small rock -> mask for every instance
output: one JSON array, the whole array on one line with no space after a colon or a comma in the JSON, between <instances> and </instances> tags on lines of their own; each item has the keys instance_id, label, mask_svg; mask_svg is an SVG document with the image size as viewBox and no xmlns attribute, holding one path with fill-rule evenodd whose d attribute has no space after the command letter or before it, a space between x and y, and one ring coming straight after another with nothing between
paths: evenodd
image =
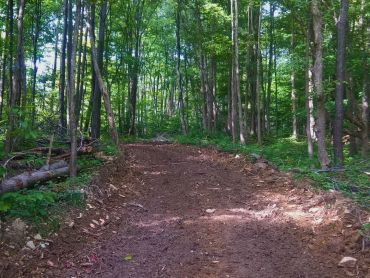
<instances>
[{"instance_id":1,"label":"small rock","mask_svg":"<svg viewBox=\"0 0 370 278\"><path fill-rule=\"evenodd\" d=\"M12 223L12 225L11 225L13 230L19 232L24 232L26 230L27 226L20 218L15 219Z\"/></svg>"},{"instance_id":2,"label":"small rock","mask_svg":"<svg viewBox=\"0 0 370 278\"><path fill-rule=\"evenodd\" d=\"M117 187L112 184L109 184L109 188L114 191L117 191L119 189Z\"/></svg>"},{"instance_id":3,"label":"small rock","mask_svg":"<svg viewBox=\"0 0 370 278\"><path fill-rule=\"evenodd\" d=\"M35 240L42 240L42 238L40 234L36 234L34 237Z\"/></svg>"},{"instance_id":4,"label":"small rock","mask_svg":"<svg viewBox=\"0 0 370 278\"><path fill-rule=\"evenodd\" d=\"M99 226L101 224L96 220L94 219L91 221L95 224Z\"/></svg>"},{"instance_id":5,"label":"small rock","mask_svg":"<svg viewBox=\"0 0 370 278\"><path fill-rule=\"evenodd\" d=\"M259 162L255 164L255 167L261 169L265 169L269 166L267 164L262 162Z\"/></svg>"},{"instance_id":6,"label":"small rock","mask_svg":"<svg viewBox=\"0 0 370 278\"><path fill-rule=\"evenodd\" d=\"M33 241L28 241L26 244L26 246L32 250L35 250L36 248L36 247Z\"/></svg>"},{"instance_id":7,"label":"small rock","mask_svg":"<svg viewBox=\"0 0 370 278\"><path fill-rule=\"evenodd\" d=\"M343 267L355 267L357 263L357 259L356 259L352 257L343 257L341 261L339 262L338 266Z\"/></svg>"},{"instance_id":8,"label":"small rock","mask_svg":"<svg viewBox=\"0 0 370 278\"><path fill-rule=\"evenodd\" d=\"M55 267L55 265L52 261L48 260L47 263L47 265L51 267Z\"/></svg>"},{"instance_id":9,"label":"small rock","mask_svg":"<svg viewBox=\"0 0 370 278\"><path fill-rule=\"evenodd\" d=\"M316 213L321 209L317 207L313 207L309 209L309 212L312 213Z\"/></svg>"},{"instance_id":10,"label":"small rock","mask_svg":"<svg viewBox=\"0 0 370 278\"><path fill-rule=\"evenodd\" d=\"M214 213L216 210L217 209L207 209L206 212L210 214Z\"/></svg>"}]
</instances>

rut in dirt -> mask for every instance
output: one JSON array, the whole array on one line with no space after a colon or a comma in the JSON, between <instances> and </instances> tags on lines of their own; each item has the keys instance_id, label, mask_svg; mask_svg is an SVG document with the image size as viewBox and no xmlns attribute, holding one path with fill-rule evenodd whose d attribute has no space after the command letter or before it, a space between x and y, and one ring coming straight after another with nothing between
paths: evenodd
<instances>
[{"instance_id":1,"label":"rut in dirt","mask_svg":"<svg viewBox=\"0 0 370 278\"><path fill-rule=\"evenodd\" d=\"M131 175L127 176L127 171L123 172L123 166L118 162L111 165L104 175L105 181L119 188L121 194L115 193L110 202L111 207L97 213L115 215L116 222L106 227L101 234L86 226L96 236L81 243L86 235L78 235L72 245L71 234L63 240L71 242L69 247L58 251L58 245L52 255L59 263L59 268L50 268L43 273L50 277L237 277L347 277L345 271L336 265L346 250L342 248L345 241L339 237L340 226L324 222L331 217L320 205L313 193L295 187L289 177L263 163L251 164L240 158L213 150L166 144L153 145L134 144L125 146ZM309 203L316 206L315 210L310 209ZM332 238L339 241L331 242Z\"/></svg>"}]
</instances>

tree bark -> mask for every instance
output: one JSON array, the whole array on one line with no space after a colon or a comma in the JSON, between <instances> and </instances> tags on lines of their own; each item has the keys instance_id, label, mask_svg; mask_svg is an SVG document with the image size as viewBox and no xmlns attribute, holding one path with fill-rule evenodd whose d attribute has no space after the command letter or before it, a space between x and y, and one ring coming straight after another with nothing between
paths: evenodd
<instances>
[{"instance_id":1,"label":"tree bark","mask_svg":"<svg viewBox=\"0 0 370 278\"><path fill-rule=\"evenodd\" d=\"M81 14L81 0L77 0L75 22L72 35L71 48L71 52L69 55L71 59L68 74L68 100L69 122L69 132L71 145L70 146L71 152L70 159L70 163L69 167L70 177L77 177L77 139L76 132L77 130L76 113L75 77L76 73L76 61L79 30ZM72 17L72 13L70 13L69 17ZM70 25L69 28L73 28Z\"/></svg>"},{"instance_id":2,"label":"tree bark","mask_svg":"<svg viewBox=\"0 0 370 278\"><path fill-rule=\"evenodd\" d=\"M67 39L68 17L68 0L64 0L63 9L63 24L62 47L61 52L60 71L60 75L59 98L59 122L60 134L64 134L66 129L66 120L65 95L66 73L66 53Z\"/></svg>"},{"instance_id":3,"label":"tree bark","mask_svg":"<svg viewBox=\"0 0 370 278\"><path fill-rule=\"evenodd\" d=\"M92 61L99 87L102 93L106 112L108 120L109 129L112 140L114 144L118 145L119 141L118 134L115 123L113 110L112 109L109 95L106 87L102 78L101 72L98 63L97 58L97 54L93 32L91 28L91 18L90 9L88 9L88 16L90 24L89 29L91 46L92 50Z\"/></svg>"},{"instance_id":4,"label":"tree bark","mask_svg":"<svg viewBox=\"0 0 370 278\"><path fill-rule=\"evenodd\" d=\"M183 91L182 79L181 68L181 49L180 32L181 16L180 18L181 8L181 0L177 0L176 21L176 42L177 56L177 60L176 71L179 94L178 97L178 106L180 118L181 129L183 134L186 135L187 133L187 128L185 120L184 110Z\"/></svg>"},{"instance_id":5,"label":"tree bark","mask_svg":"<svg viewBox=\"0 0 370 278\"><path fill-rule=\"evenodd\" d=\"M101 116L101 101L102 93L99 87L98 81L95 72L95 78L93 94L92 110L91 119L91 137L95 140L100 138ZM108 4L106 0L103 1L100 9L99 22L98 44L97 53L97 57L99 69L103 70L104 41L105 37L105 29L107 14L107 4Z\"/></svg>"},{"instance_id":6,"label":"tree bark","mask_svg":"<svg viewBox=\"0 0 370 278\"><path fill-rule=\"evenodd\" d=\"M306 127L307 145L308 155L310 160L312 160L314 152L314 147L313 143L315 138L314 131L315 122L313 112L313 90L311 64L311 53L310 44L311 34L310 30L311 26L308 26L307 30L306 39L306 51L305 55L306 61L305 60L306 65L305 74L305 93L306 101L305 99L306 115Z\"/></svg>"},{"instance_id":7,"label":"tree bark","mask_svg":"<svg viewBox=\"0 0 370 278\"><path fill-rule=\"evenodd\" d=\"M295 37L294 30L294 23L292 23L293 31L292 29L291 46L291 59L292 63L291 82L291 93L292 113L292 136L293 138L297 138L297 110L297 102L296 81L296 76L294 58L294 50L295 46L294 35Z\"/></svg>"},{"instance_id":8,"label":"tree bark","mask_svg":"<svg viewBox=\"0 0 370 278\"><path fill-rule=\"evenodd\" d=\"M68 165L65 161L60 161L50 165L46 165L40 169L36 171L30 172L26 172L11 178L4 180L0 185L0 194L7 192L19 190L30 186L36 183L40 182L44 182L54 178L62 176L67 175L69 170Z\"/></svg>"},{"instance_id":9,"label":"tree bark","mask_svg":"<svg viewBox=\"0 0 370 278\"><path fill-rule=\"evenodd\" d=\"M36 9L34 18L33 19L33 34L32 38L33 46L33 58L32 56L33 62L32 83L32 91L31 95L32 97L31 101L32 109L32 126L34 126L36 114L36 107L35 102L36 94L37 72L38 71L37 64L37 60L38 42L40 34L41 6L41 0L37 0L35 9Z\"/></svg>"},{"instance_id":10,"label":"tree bark","mask_svg":"<svg viewBox=\"0 0 370 278\"><path fill-rule=\"evenodd\" d=\"M245 144L245 132L243 115L241 95L240 94L240 84L239 61L239 53L238 30L238 0L232 0L231 3L232 25L232 88L232 115L233 139L235 143L236 131L236 126L237 120L239 123L239 138L241 144ZM238 113L238 118L236 114L236 113Z\"/></svg>"},{"instance_id":11,"label":"tree bark","mask_svg":"<svg viewBox=\"0 0 370 278\"><path fill-rule=\"evenodd\" d=\"M311 0L311 9L313 21L314 49L314 63L313 70L314 84L314 88L317 98L317 119L315 128L318 144L318 156L321 167L323 170L328 169L330 161L329 160L326 147L326 117L325 100L325 96L323 88L323 66L322 57L323 47L322 24L322 17L318 0Z\"/></svg>"},{"instance_id":12,"label":"tree bark","mask_svg":"<svg viewBox=\"0 0 370 278\"><path fill-rule=\"evenodd\" d=\"M259 145L262 145L262 134L261 113L261 106L260 81L261 76L260 75L261 69L260 48L260 36L261 20L262 16L261 5L260 3L259 10L259 16L258 20L257 37L256 51L257 59L257 63L256 84L256 92L257 112L257 141Z\"/></svg>"},{"instance_id":13,"label":"tree bark","mask_svg":"<svg viewBox=\"0 0 370 278\"><path fill-rule=\"evenodd\" d=\"M21 97L26 98L25 85L25 65L24 60L23 37L23 20L25 4L25 0L19 0L18 3L17 34L16 57L15 61L15 65L12 94L10 96L10 109L8 121L9 123L5 146L5 154L11 151L13 147L14 143L14 132L17 125L18 116L16 115L14 110L20 108Z\"/></svg>"},{"instance_id":14,"label":"tree bark","mask_svg":"<svg viewBox=\"0 0 370 278\"><path fill-rule=\"evenodd\" d=\"M342 137L343 135L343 120L344 116L343 99L345 88L344 84L345 80L345 54L346 36L347 18L349 5L347 0L341 0L341 5L340 10L339 19L337 23L337 41L336 64L336 89L335 106L336 108L335 113L335 117L333 129L333 137L334 159L334 164L338 167L342 167L344 162Z\"/></svg>"}]
</instances>

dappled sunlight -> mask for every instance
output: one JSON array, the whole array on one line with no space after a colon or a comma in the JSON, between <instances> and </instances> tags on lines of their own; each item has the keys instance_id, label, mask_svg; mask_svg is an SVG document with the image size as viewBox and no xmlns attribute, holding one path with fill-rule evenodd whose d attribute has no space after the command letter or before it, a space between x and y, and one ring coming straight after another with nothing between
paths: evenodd
<instances>
[{"instance_id":1,"label":"dappled sunlight","mask_svg":"<svg viewBox=\"0 0 370 278\"><path fill-rule=\"evenodd\" d=\"M138 226L141 227L148 227L159 226L165 224L167 225L172 223L175 222L179 221L182 218L178 217L167 217L159 220L155 220L141 221L135 224Z\"/></svg>"}]
</instances>

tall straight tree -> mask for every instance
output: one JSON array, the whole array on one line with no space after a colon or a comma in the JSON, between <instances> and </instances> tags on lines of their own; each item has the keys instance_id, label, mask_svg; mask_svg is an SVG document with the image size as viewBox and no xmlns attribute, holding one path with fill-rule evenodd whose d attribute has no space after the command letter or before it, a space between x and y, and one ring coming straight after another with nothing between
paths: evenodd
<instances>
[{"instance_id":1,"label":"tall straight tree","mask_svg":"<svg viewBox=\"0 0 370 278\"><path fill-rule=\"evenodd\" d=\"M183 93L182 75L181 72L181 42L180 38L181 10L182 6L181 4L182 0L177 0L176 17L176 43L177 59L176 70L178 89L178 106L180 117L180 121L182 133L185 135L187 134L187 128L185 120L184 108Z\"/></svg>"},{"instance_id":2,"label":"tall straight tree","mask_svg":"<svg viewBox=\"0 0 370 278\"><path fill-rule=\"evenodd\" d=\"M110 135L112 140L114 144L118 145L119 141L118 134L115 123L114 115L111 104L109 94L107 88L104 83L99 65L98 66L97 52L95 44L94 32L91 27L92 23L91 10L91 6L88 6L88 18L89 22L88 27L88 31L90 35L90 39L92 55L92 65L94 69L97 79L99 87L102 93L105 108L107 116Z\"/></svg>"},{"instance_id":3,"label":"tall straight tree","mask_svg":"<svg viewBox=\"0 0 370 278\"><path fill-rule=\"evenodd\" d=\"M317 111L316 132L318 144L318 156L320 164L322 169L328 169L329 165L329 160L326 147L326 117L325 100L325 96L323 88L323 63L322 59L323 51L322 20L322 13L321 15L319 0L311 0L311 8L313 23L314 47L314 63L313 70L314 88L317 98Z\"/></svg>"},{"instance_id":4,"label":"tall straight tree","mask_svg":"<svg viewBox=\"0 0 370 278\"><path fill-rule=\"evenodd\" d=\"M256 80L256 93L257 115L257 140L259 145L262 145L262 128L261 109L261 105L262 107L261 100L261 66L262 68L261 61L263 59L260 59L261 54L260 47L260 34L262 15L262 5L260 2L259 7L258 25L256 32L257 32L256 37L257 35L256 52L257 65Z\"/></svg>"},{"instance_id":5,"label":"tall straight tree","mask_svg":"<svg viewBox=\"0 0 370 278\"><path fill-rule=\"evenodd\" d=\"M341 5L340 10L339 17L337 21L337 40L336 63L336 92L335 103L336 107L334 124L333 129L333 138L334 158L334 162L337 167L342 167L344 158L343 155L343 144L342 140L343 128L343 123L344 113L343 102L345 75L345 54L346 36L346 32L348 12L349 5L348 0L341 0Z\"/></svg>"},{"instance_id":6,"label":"tall straight tree","mask_svg":"<svg viewBox=\"0 0 370 278\"><path fill-rule=\"evenodd\" d=\"M369 64L370 46L369 44L370 36L369 18L366 14L366 10L365 8L367 1L365 0L361 0L361 10L360 25L362 33L361 47L362 53L362 62L363 76L362 87L361 110L361 117L363 125L361 136L362 145L361 152L363 157L368 157L369 153L370 146L369 141L369 123L370 109L369 105L370 93L370 79L369 74L370 68Z\"/></svg>"},{"instance_id":7,"label":"tall straight tree","mask_svg":"<svg viewBox=\"0 0 370 278\"><path fill-rule=\"evenodd\" d=\"M94 86L92 94L93 94L91 121L91 137L95 140L100 138L101 118L101 101L102 93L99 87L98 81L95 73L94 75L95 79ZM107 13L107 9L108 1L104 0L101 5L99 19L99 26L98 41L97 56L98 64L100 69L103 69L103 63L104 47L105 29Z\"/></svg>"},{"instance_id":8,"label":"tall straight tree","mask_svg":"<svg viewBox=\"0 0 370 278\"><path fill-rule=\"evenodd\" d=\"M70 146L70 163L69 168L71 177L76 177L77 173L77 134L76 136L77 128L75 105L76 100L75 91L76 60L77 52L78 38L80 22L81 14L81 0L77 0L75 21L72 36L72 41L70 57L71 60L68 75L67 97L68 101L69 122L69 126ZM72 17L72 13L68 16ZM73 28L70 25L69 28ZM72 3L69 4L72 5Z\"/></svg>"},{"instance_id":9,"label":"tall straight tree","mask_svg":"<svg viewBox=\"0 0 370 278\"><path fill-rule=\"evenodd\" d=\"M25 70L23 39L23 20L25 4L25 0L19 0L18 3L17 33L16 55L15 60L15 64L13 86L12 94L10 96L10 107L9 118L8 120L9 124L6 141L5 148L5 152L7 153L11 151L14 143L14 138L13 134L17 126L17 121L19 118L15 110L19 109L21 102L21 98L26 99Z\"/></svg>"},{"instance_id":10,"label":"tall straight tree","mask_svg":"<svg viewBox=\"0 0 370 278\"><path fill-rule=\"evenodd\" d=\"M305 65L305 95L306 101L305 99L306 117L306 130L308 154L310 160L312 160L314 151L314 140L315 136L314 131L315 121L313 113L313 95L312 97L313 91L311 61L311 49L310 45L311 37L311 23L309 23L306 34Z\"/></svg>"},{"instance_id":11,"label":"tall straight tree","mask_svg":"<svg viewBox=\"0 0 370 278\"><path fill-rule=\"evenodd\" d=\"M245 144L245 133L243 113L242 106L242 102L240 92L240 83L239 60L239 53L238 30L238 0L231 0L232 29L232 78L231 91L232 99L232 129L233 139L235 142L236 132L236 123L239 122L239 138L241 144Z\"/></svg>"},{"instance_id":12,"label":"tall straight tree","mask_svg":"<svg viewBox=\"0 0 370 278\"><path fill-rule=\"evenodd\" d=\"M61 134L65 133L66 125L66 119L65 96L66 73L66 55L67 39L68 17L68 0L64 0L63 5L63 32L62 39L60 63L60 74L59 97L59 101L58 105L59 111L59 122L60 132Z\"/></svg>"}]
</instances>

